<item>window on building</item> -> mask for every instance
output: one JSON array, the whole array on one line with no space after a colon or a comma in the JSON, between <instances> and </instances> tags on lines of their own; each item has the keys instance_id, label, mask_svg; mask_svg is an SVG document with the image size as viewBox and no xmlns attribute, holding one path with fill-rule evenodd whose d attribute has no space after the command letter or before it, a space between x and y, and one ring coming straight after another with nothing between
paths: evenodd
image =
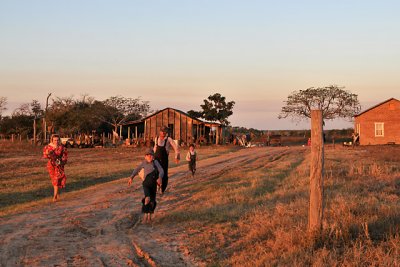
<instances>
[{"instance_id":1,"label":"window on building","mask_svg":"<svg viewBox=\"0 0 400 267\"><path fill-rule=\"evenodd\" d=\"M376 122L375 125L375 136L377 137L381 137L379 136L383 137L384 135L384 123L380 122Z\"/></svg>"}]
</instances>

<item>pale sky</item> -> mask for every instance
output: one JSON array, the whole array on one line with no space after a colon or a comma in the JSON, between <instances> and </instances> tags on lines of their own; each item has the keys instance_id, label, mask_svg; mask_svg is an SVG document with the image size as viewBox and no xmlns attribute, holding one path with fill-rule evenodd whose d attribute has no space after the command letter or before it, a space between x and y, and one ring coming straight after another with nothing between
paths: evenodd
<instances>
[{"instance_id":1,"label":"pale sky","mask_svg":"<svg viewBox=\"0 0 400 267\"><path fill-rule=\"evenodd\" d=\"M139 97L150 102L152 109L171 107L186 111L191 109L199 110L204 98L217 92L236 103L233 114L229 119L232 125L262 129L303 129L309 127L308 123L296 125L288 119L282 120L276 119L284 102L291 91L334 84L342 86L358 95L363 109L393 97L399 99L400 71L400 1L339 0L335 1L233 1L204 0L124 1L73 0L63 1L0 0L0 95L8 98L8 113L21 104L37 99L43 104L48 92L61 97L88 94L101 101L111 96ZM327 123L326 128L343 128L352 127L351 123L338 120Z\"/></svg>"}]
</instances>

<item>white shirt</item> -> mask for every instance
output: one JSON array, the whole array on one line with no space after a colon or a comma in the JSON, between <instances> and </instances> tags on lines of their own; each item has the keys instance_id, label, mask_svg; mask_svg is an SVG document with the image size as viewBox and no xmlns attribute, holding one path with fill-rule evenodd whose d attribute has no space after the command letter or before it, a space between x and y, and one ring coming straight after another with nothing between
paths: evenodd
<instances>
[{"instance_id":1,"label":"white shirt","mask_svg":"<svg viewBox=\"0 0 400 267\"><path fill-rule=\"evenodd\" d=\"M155 142L154 151L155 153L158 143L158 146L164 146L165 140L165 138L167 138L167 142L165 146L166 148L168 155L171 148L171 146L174 150L175 154L175 159L179 159L180 157L180 152L179 147L173 139L167 136L168 137L166 137L162 139L160 137L156 137L154 141Z\"/></svg>"}]
</instances>

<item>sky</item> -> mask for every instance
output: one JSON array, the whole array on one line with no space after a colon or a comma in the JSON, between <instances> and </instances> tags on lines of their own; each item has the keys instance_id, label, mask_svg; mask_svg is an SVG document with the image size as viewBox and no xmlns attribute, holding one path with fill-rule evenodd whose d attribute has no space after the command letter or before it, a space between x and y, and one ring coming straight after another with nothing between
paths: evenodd
<instances>
[{"instance_id":1,"label":"sky","mask_svg":"<svg viewBox=\"0 0 400 267\"><path fill-rule=\"evenodd\" d=\"M145 1L59 0L0 0L0 96L8 97L7 114L22 104L37 99L43 104L49 92L58 97L74 96L78 98L87 93L99 101L118 95L149 101L153 110L171 107L184 111L199 110L204 99L215 93L220 93L229 101L236 101L233 112L229 120L233 126L261 129L309 129L309 121L297 124L288 119L277 119L282 106L291 92L314 87L337 85L357 94L363 110L393 97L400 99L400 65L400 1L341 0L333 1L288 1L184 0ZM344 120L335 120L326 124L325 129L352 127L352 123Z\"/></svg>"}]
</instances>

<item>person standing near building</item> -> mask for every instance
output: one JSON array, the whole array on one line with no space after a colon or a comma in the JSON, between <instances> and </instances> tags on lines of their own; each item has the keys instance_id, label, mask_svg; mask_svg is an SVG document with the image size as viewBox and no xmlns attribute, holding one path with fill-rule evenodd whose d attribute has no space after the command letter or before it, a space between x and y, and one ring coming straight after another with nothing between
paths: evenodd
<instances>
[{"instance_id":1,"label":"person standing near building","mask_svg":"<svg viewBox=\"0 0 400 267\"><path fill-rule=\"evenodd\" d=\"M165 126L162 126L159 133L159 136L155 138L154 142L154 146L155 158L160 164L164 170L164 174L162 179L161 194L165 193L168 183L168 178L169 152L172 146L175 153L175 161L178 165L180 158L180 154L179 147L172 138L168 136L169 128Z\"/></svg>"},{"instance_id":2,"label":"person standing near building","mask_svg":"<svg viewBox=\"0 0 400 267\"><path fill-rule=\"evenodd\" d=\"M357 132L353 132L352 135L352 139L353 141L352 146L354 147L358 145L359 145L359 134Z\"/></svg>"}]
</instances>

